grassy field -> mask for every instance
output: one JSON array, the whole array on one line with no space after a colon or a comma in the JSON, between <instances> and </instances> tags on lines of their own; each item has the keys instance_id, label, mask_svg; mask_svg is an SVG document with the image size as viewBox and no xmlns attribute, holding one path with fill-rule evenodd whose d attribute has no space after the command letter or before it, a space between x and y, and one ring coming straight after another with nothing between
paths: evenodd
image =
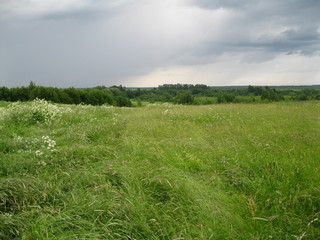
<instances>
[{"instance_id":1,"label":"grassy field","mask_svg":"<svg viewBox=\"0 0 320 240\"><path fill-rule=\"evenodd\" d=\"M131 239L144 240L167 239L320 239L320 102L300 102L260 104L229 104L200 106L156 105L139 108L127 108L56 105L39 100L33 102L11 104L0 102L0 239Z\"/></svg>"}]
</instances>

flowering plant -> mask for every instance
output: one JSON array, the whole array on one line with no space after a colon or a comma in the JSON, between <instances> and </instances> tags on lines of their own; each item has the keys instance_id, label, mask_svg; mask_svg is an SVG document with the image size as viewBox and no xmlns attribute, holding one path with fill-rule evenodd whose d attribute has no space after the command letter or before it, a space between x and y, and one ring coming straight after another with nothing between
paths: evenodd
<instances>
[{"instance_id":1,"label":"flowering plant","mask_svg":"<svg viewBox=\"0 0 320 240\"><path fill-rule=\"evenodd\" d=\"M5 114L4 119L11 123L22 125L31 125L39 123L44 123L49 124L53 121L61 118L62 113L58 106L47 101L42 99L34 99L31 103L27 103L17 102L10 104L7 108Z\"/></svg>"}]
</instances>

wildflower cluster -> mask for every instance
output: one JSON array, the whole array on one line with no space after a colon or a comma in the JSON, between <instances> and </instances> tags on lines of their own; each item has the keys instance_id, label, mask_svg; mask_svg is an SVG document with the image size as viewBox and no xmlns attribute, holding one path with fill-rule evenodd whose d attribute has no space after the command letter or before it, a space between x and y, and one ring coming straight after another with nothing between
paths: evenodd
<instances>
[{"instance_id":1,"label":"wildflower cluster","mask_svg":"<svg viewBox=\"0 0 320 240\"><path fill-rule=\"evenodd\" d=\"M162 110L162 115L166 116L172 121L179 120L183 120L188 118L188 116L181 110L181 106L176 106L178 107L170 107L166 108L163 112Z\"/></svg>"},{"instance_id":2,"label":"wildflower cluster","mask_svg":"<svg viewBox=\"0 0 320 240\"><path fill-rule=\"evenodd\" d=\"M166 102L164 103L150 103L145 106L149 107L171 107L174 105L171 103Z\"/></svg>"},{"instance_id":3,"label":"wildflower cluster","mask_svg":"<svg viewBox=\"0 0 320 240\"><path fill-rule=\"evenodd\" d=\"M50 151L54 151L55 150L56 142L53 140L49 138L51 137L47 136L42 136L42 138L43 142L47 145L43 147L47 147L45 148Z\"/></svg>"},{"instance_id":4,"label":"wildflower cluster","mask_svg":"<svg viewBox=\"0 0 320 240\"><path fill-rule=\"evenodd\" d=\"M102 108L108 112L112 118L111 121L113 125L117 125L115 124L119 123L121 116L120 114L116 113L114 107L111 105L104 104L106 105L102 105L101 108Z\"/></svg>"},{"instance_id":5,"label":"wildflower cluster","mask_svg":"<svg viewBox=\"0 0 320 240\"><path fill-rule=\"evenodd\" d=\"M120 115L116 113L115 112L112 116L112 121L113 125L116 125L118 122L120 118Z\"/></svg>"},{"instance_id":6,"label":"wildflower cluster","mask_svg":"<svg viewBox=\"0 0 320 240\"><path fill-rule=\"evenodd\" d=\"M48 136L43 136L40 138L33 138L27 137L15 136L14 139L14 143L16 151L16 152L21 153L35 153L36 156L40 156L44 154L46 152L56 152L56 141L52 139Z\"/></svg>"},{"instance_id":7,"label":"wildflower cluster","mask_svg":"<svg viewBox=\"0 0 320 240\"><path fill-rule=\"evenodd\" d=\"M18 136L16 135L14 138L14 142L15 148L16 148L18 153L27 152L31 152L35 145L37 145L39 142L39 140L35 138L29 138Z\"/></svg>"},{"instance_id":8,"label":"wildflower cluster","mask_svg":"<svg viewBox=\"0 0 320 240\"><path fill-rule=\"evenodd\" d=\"M29 103L24 103L18 102L10 104L7 108L5 119L10 123L25 125L31 125L39 123L44 123L49 124L53 121L61 118L62 111L58 107L58 106L47 101L42 99L36 99Z\"/></svg>"},{"instance_id":9,"label":"wildflower cluster","mask_svg":"<svg viewBox=\"0 0 320 240\"><path fill-rule=\"evenodd\" d=\"M218 113L214 113L211 117L211 119L216 120L214 121L219 121L220 120L221 121L226 120L227 117L226 116L224 113L222 113L216 112Z\"/></svg>"},{"instance_id":10,"label":"wildflower cluster","mask_svg":"<svg viewBox=\"0 0 320 240\"><path fill-rule=\"evenodd\" d=\"M56 141L52 139L48 136L42 136L42 141L41 150L36 150L35 152L36 156L40 156L44 154L45 150L46 151L54 152L57 151L56 148Z\"/></svg>"},{"instance_id":11,"label":"wildflower cluster","mask_svg":"<svg viewBox=\"0 0 320 240\"><path fill-rule=\"evenodd\" d=\"M4 107L0 107L0 121L4 118L5 114L5 108Z\"/></svg>"}]
</instances>

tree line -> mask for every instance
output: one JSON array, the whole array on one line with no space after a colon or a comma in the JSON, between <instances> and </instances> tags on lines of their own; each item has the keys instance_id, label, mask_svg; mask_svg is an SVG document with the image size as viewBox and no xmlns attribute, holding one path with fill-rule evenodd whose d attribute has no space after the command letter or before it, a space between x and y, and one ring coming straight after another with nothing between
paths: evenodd
<instances>
[{"instance_id":1,"label":"tree line","mask_svg":"<svg viewBox=\"0 0 320 240\"><path fill-rule=\"evenodd\" d=\"M0 100L5 101L9 101L13 102L18 101L29 101L37 98L39 99L43 99L57 103L72 104L80 104L101 105L105 104L123 107L124 106L130 107L132 104L129 98L121 95L114 95L109 89L105 88L91 88L85 89L67 88L63 89L59 88L38 86L31 82L28 87L16 87L14 88L0 87Z\"/></svg>"},{"instance_id":2,"label":"tree line","mask_svg":"<svg viewBox=\"0 0 320 240\"><path fill-rule=\"evenodd\" d=\"M123 106L129 107L133 105L131 100L135 101L138 106L143 102L170 102L180 104L199 104L222 103L255 102L265 102L291 100L297 101L314 100L320 100L320 86L316 86L308 88L304 87L299 88L295 87L282 87L276 88L255 86L239 87L211 87L201 84L191 85L193 84L167 84L161 85L156 88L127 88L121 85L108 87L104 86L99 86L92 88L81 89L73 88L65 88L65 89L50 87L38 86L31 81L28 87L16 87L14 88L0 87L0 100L5 101L29 101L38 98L57 103L74 104L81 104L100 105L105 104L122 107Z\"/></svg>"}]
</instances>

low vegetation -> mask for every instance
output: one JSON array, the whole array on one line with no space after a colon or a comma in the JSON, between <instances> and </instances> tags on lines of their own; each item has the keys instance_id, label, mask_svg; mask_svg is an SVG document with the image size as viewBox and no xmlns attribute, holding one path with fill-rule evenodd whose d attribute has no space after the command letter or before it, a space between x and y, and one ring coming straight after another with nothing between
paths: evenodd
<instances>
[{"instance_id":1,"label":"low vegetation","mask_svg":"<svg viewBox=\"0 0 320 240\"><path fill-rule=\"evenodd\" d=\"M320 191L319 187L320 125L320 105L318 101L297 102L282 102L263 104L228 104L200 106L188 106L167 104L150 104L146 107L136 108L119 108L106 105L99 106L81 105L60 105L41 100L24 103L0 102L0 239L140 239L191 239L320 239Z\"/></svg>"},{"instance_id":2,"label":"low vegetation","mask_svg":"<svg viewBox=\"0 0 320 240\"><path fill-rule=\"evenodd\" d=\"M191 105L201 105L227 103L262 103L284 101L297 101L320 100L320 85L307 86L265 87L254 86L236 87L210 87L205 85L199 84L194 85L190 84L167 84L159 86L156 88L138 88L134 89L121 86L110 86L112 87L99 86L94 88L82 89L68 88L64 89L49 87L38 86L31 82L28 87L18 87L14 88L0 87L0 101L9 101L13 102L20 101L28 101L36 99L44 99L56 103L72 104L109 105L121 107L143 106L144 103L164 103L168 102L176 104Z\"/></svg>"}]
</instances>

